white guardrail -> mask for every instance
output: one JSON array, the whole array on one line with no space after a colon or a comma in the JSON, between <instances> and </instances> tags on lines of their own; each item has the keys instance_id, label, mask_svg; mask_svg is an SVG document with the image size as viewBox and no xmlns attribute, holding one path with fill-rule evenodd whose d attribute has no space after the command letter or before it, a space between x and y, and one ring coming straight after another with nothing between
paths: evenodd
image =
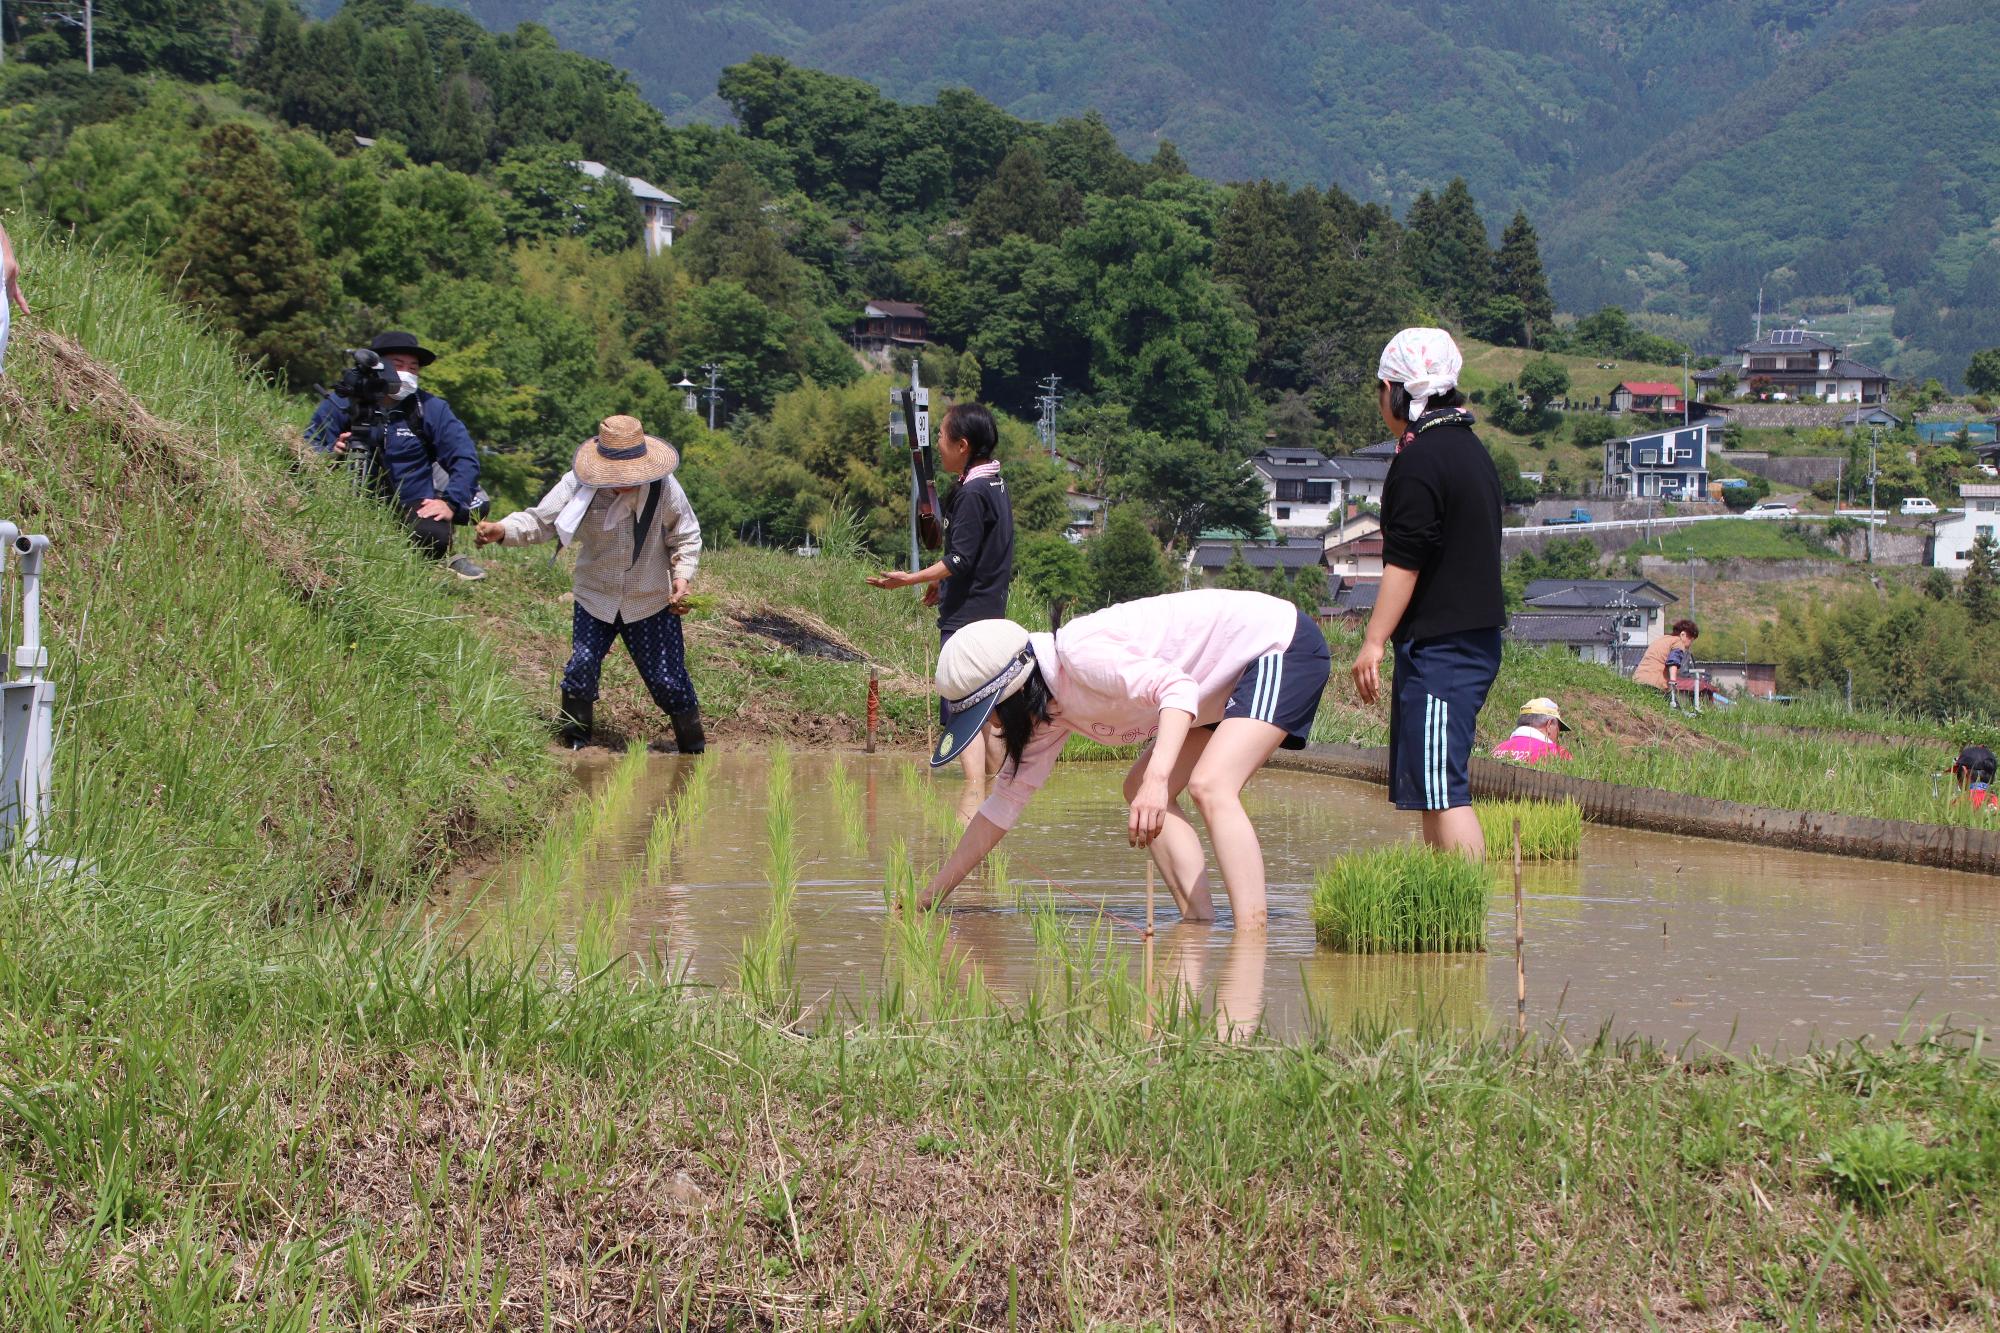
<instances>
[{"instance_id":1,"label":"white guardrail","mask_svg":"<svg viewBox=\"0 0 2000 1333\"><path fill-rule=\"evenodd\" d=\"M1703 522L1724 521L1768 522L1772 521L1825 522L1836 516L1814 514L1802 514L1779 520L1739 514L1710 514L1706 515L1681 515L1639 519L1594 521L1589 523L1538 523L1503 529L1503 535L1553 531L1583 532L1681 527ZM1842 512L1837 516L1877 526L1886 526L1887 516L1878 511L1878 517L1871 518L1861 513Z\"/></svg>"}]
</instances>

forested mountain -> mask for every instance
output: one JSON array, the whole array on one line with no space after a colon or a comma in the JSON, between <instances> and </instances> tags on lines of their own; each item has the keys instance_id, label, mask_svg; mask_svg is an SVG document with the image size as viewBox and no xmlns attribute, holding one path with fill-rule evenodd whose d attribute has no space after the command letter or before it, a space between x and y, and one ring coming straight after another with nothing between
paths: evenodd
<instances>
[{"instance_id":1,"label":"forested mountain","mask_svg":"<svg viewBox=\"0 0 2000 1333\"><path fill-rule=\"evenodd\" d=\"M1225 181L1265 176L1341 189L1400 210L1461 175L1497 221L1519 206L1544 222L1557 300L1579 313L1613 302L1674 318L1662 325L1717 350L1747 331L1761 278L1769 310L1801 316L1851 301L1894 308L1897 339L1869 350L1906 376L1958 375L1971 348L2000 341L2000 303L1986 299L2000 272L1991 224L2000 213L2000 104L1978 54L2000 49L2000 7L1987 0L1529 0L1500 5L1470 0L1237 0L1233 3L906 0L885 6L845 0L551 0L457 0L489 25L544 22L566 43L631 69L642 92L678 118L725 118L718 71L758 50L862 78L907 101L966 85L1014 114L1041 120L1097 110L1127 150L1144 157L1169 140L1195 172Z\"/></svg>"}]
</instances>

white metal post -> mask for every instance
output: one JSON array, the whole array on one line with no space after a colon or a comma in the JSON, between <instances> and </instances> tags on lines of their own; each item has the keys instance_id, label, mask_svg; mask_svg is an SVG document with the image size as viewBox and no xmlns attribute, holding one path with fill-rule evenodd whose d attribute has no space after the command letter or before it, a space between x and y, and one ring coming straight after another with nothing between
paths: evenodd
<instances>
[{"instance_id":1,"label":"white metal post","mask_svg":"<svg viewBox=\"0 0 2000 1333\"><path fill-rule=\"evenodd\" d=\"M21 759L18 821L20 845L32 852L47 815L51 791L55 686L47 677L48 653L41 641L39 590L43 560L49 541L44 535L18 535L12 543L21 567L21 593L22 639L15 653L16 683L32 686L31 713L25 735L25 749Z\"/></svg>"}]
</instances>

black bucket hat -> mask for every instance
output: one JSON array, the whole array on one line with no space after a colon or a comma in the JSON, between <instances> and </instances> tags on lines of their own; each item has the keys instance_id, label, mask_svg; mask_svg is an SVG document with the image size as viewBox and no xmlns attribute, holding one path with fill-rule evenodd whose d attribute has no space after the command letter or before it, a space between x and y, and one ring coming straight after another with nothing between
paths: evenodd
<instances>
[{"instance_id":1,"label":"black bucket hat","mask_svg":"<svg viewBox=\"0 0 2000 1333\"><path fill-rule=\"evenodd\" d=\"M415 334L404 331L389 331L376 336L370 344L370 349L379 354L398 352L406 353L416 357L420 366L427 366L437 358L435 353L421 346Z\"/></svg>"}]
</instances>

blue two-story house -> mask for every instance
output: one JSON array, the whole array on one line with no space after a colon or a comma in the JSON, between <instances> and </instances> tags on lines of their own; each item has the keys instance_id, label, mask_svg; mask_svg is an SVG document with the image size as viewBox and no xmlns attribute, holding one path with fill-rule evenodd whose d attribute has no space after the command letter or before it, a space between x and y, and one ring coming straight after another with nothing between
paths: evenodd
<instances>
[{"instance_id":1,"label":"blue two-story house","mask_svg":"<svg viewBox=\"0 0 2000 1333\"><path fill-rule=\"evenodd\" d=\"M1662 429L1606 441L1604 461L1605 496L1614 499L1652 498L1690 500L1706 499L1709 478L1706 463L1713 436L1719 436L1720 428L1714 422L1699 422L1687 426Z\"/></svg>"}]
</instances>

